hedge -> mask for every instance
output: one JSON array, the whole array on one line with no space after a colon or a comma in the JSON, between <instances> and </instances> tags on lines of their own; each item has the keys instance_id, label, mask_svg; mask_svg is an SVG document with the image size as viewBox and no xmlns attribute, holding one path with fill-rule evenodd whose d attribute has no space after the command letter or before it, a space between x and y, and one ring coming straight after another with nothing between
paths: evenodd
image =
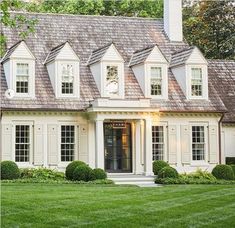
<instances>
[{"instance_id":1,"label":"hedge","mask_svg":"<svg viewBox=\"0 0 235 228\"><path fill-rule=\"evenodd\" d=\"M68 180L73 180L73 173L75 169L77 166L86 165L84 162L80 161L74 161L70 163L69 163L67 167L66 168L65 175Z\"/></svg>"}]
</instances>

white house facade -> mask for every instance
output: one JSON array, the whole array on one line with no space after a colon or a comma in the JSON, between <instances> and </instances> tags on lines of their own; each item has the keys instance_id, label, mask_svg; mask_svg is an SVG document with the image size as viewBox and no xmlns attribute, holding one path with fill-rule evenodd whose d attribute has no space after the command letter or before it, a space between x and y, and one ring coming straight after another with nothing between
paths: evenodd
<instances>
[{"instance_id":1,"label":"white house facade","mask_svg":"<svg viewBox=\"0 0 235 228\"><path fill-rule=\"evenodd\" d=\"M199 168L210 171L216 164L225 163L225 157L235 157L235 61L207 61L197 47L191 47L183 41L181 0L171 1L165 0L164 21L151 19L116 17L59 15L53 14L27 14L37 20L34 34L30 35L25 41L18 38L17 32L3 26L2 33L7 35L7 50L1 61L1 143L0 152L1 160L13 160L21 167L37 167L42 166L64 170L68 163L74 160L84 161L93 168L101 168L110 173L127 173L152 175L152 164L154 160L164 160L181 172L190 172Z\"/></svg>"}]
</instances>

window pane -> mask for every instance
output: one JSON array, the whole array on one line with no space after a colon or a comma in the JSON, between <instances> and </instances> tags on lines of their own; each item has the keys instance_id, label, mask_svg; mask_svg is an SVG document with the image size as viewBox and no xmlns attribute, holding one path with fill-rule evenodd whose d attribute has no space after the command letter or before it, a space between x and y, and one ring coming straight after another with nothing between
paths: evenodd
<instances>
[{"instance_id":1,"label":"window pane","mask_svg":"<svg viewBox=\"0 0 235 228\"><path fill-rule=\"evenodd\" d=\"M193 160L205 160L205 137L204 126L192 126L192 156Z\"/></svg>"},{"instance_id":2,"label":"window pane","mask_svg":"<svg viewBox=\"0 0 235 228\"><path fill-rule=\"evenodd\" d=\"M61 128L61 161L72 161L74 160L75 148L75 126L73 125L62 125Z\"/></svg>"},{"instance_id":3,"label":"window pane","mask_svg":"<svg viewBox=\"0 0 235 228\"><path fill-rule=\"evenodd\" d=\"M161 95L162 93L162 75L161 68L159 67L151 67L151 95Z\"/></svg>"},{"instance_id":4,"label":"window pane","mask_svg":"<svg viewBox=\"0 0 235 228\"><path fill-rule=\"evenodd\" d=\"M164 158L164 133L163 126L152 126L152 150L153 160L163 160Z\"/></svg>"},{"instance_id":5,"label":"window pane","mask_svg":"<svg viewBox=\"0 0 235 228\"><path fill-rule=\"evenodd\" d=\"M30 144L30 129L29 125L16 125L15 130L15 161L18 162L29 162Z\"/></svg>"},{"instance_id":6,"label":"window pane","mask_svg":"<svg viewBox=\"0 0 235 228\"><path fill-rule=\"evenodd\" d=\"M19 93L28 93L29 81L29 68L28 64L22 63L17 63L17 67L16 80L16 92Z\"/></svg>"},{"instance_id":7,"label":"window pane","mask_svg":"<svg viewBox=\"0 0 235 228\"><path fill-rule=\"evenodd\" d=\"M108 94L113 95L118 95L119 89L119 85L118 70L118 66L113 66L109 65L111 66L107 66L106 71L107 71L106 80L106 90Z\"/></svg>"},{"instance_id":8,"label":"window pane","mask_svg":"<svg viewBox=\"0 0 235 228\"><path fill-rule=\"evenodd\" d=\"M73 94L74 80L74 72L73 65L71 64L62 64L62 77L61 82L62 80L61 89L62 94Z\"/></svg>"},{"instance_id":9,"label":"window pane","mask_svg":"<svg viewBox=\"0 0 235 228\"><path fill-rule=\"evenodd\" d=\"M201 68L192 68L192 72L191 87L191 95L194 96L202 96L202 72Z\"/></svg>"}]
</instances>

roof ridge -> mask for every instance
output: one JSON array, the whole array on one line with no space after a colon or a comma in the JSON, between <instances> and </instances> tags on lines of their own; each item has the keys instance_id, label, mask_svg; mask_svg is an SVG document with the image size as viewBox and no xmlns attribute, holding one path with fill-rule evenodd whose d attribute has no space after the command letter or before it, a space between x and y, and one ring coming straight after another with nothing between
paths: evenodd
<instances>
[{"instance_id":1,"label":"roof ridge","mask_svg":"<svg viewBox=\"0 0 235 228\"><path fill-rule=\"evenodd\" d=\"M35 15L44 15L59 16L63 16L86 17L101 17L114 18L118 18L133 19L137 19L150 20L163 21L163 18L158 18L144 17L140 17L132 16L134 17L122 16L117 16L101 15L90 15L78 14L60 13L56 13L40 12L36 12L20 11L8 11L11 13L19 13Z\"/></svg>"}]
</instances>

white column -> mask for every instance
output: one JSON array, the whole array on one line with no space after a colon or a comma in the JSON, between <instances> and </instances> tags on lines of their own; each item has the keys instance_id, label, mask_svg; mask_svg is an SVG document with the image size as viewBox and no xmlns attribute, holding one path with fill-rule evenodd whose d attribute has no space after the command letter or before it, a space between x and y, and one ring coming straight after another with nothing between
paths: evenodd
<instances>
[{"instance_id":1,"label":"white column","mask_svg":"<svg viewBox=\"0 0 235 228\"><path fill-rule=\"evenodd\" d=\"M96 142L96 167L99 168L104 169L104 142L103 125L103 119L96 119L96 128L95 132Z\"/></svg>"},{"instance_id":2,"label":"white column","mask_svg":"<svg viewBox=\"0 0 235 228\"><path fill-rule=\"evenodd\" d=\"M153 175L152 168L152 122L150 117L145 119L145 154L144 158L145 157L144 161L145 165L145 175L148 176Z\"/></svg>"},{"instance_id":3,"label":"white column","mask_svg":"<svg viewBox=\"0 0 235 228\"><path fill-rule=\"evenodd\" d=\"M141 138L142 140L141 133L141 122L143 121L139 120L137 122L136 120L136 125L135 134L136 132L135 139L136 144L135 146L136 150L134 151L136 152L135 155L135 174L142 174L142 168L141 155L142 145Z\"/></svg>"},{"instance_id":4,"label":"white column","mask_svg":"<svg viewBox=\"0 0 235 228\"><path fill-rule=\"evenodd\" d=\"M89 165L91 168L95 168L96 166L96 141L94 140L95 138L95 122L93 121L89 121L88 126L88 149L89 153L88 157Z\"/></svg>"}]
</instances>

